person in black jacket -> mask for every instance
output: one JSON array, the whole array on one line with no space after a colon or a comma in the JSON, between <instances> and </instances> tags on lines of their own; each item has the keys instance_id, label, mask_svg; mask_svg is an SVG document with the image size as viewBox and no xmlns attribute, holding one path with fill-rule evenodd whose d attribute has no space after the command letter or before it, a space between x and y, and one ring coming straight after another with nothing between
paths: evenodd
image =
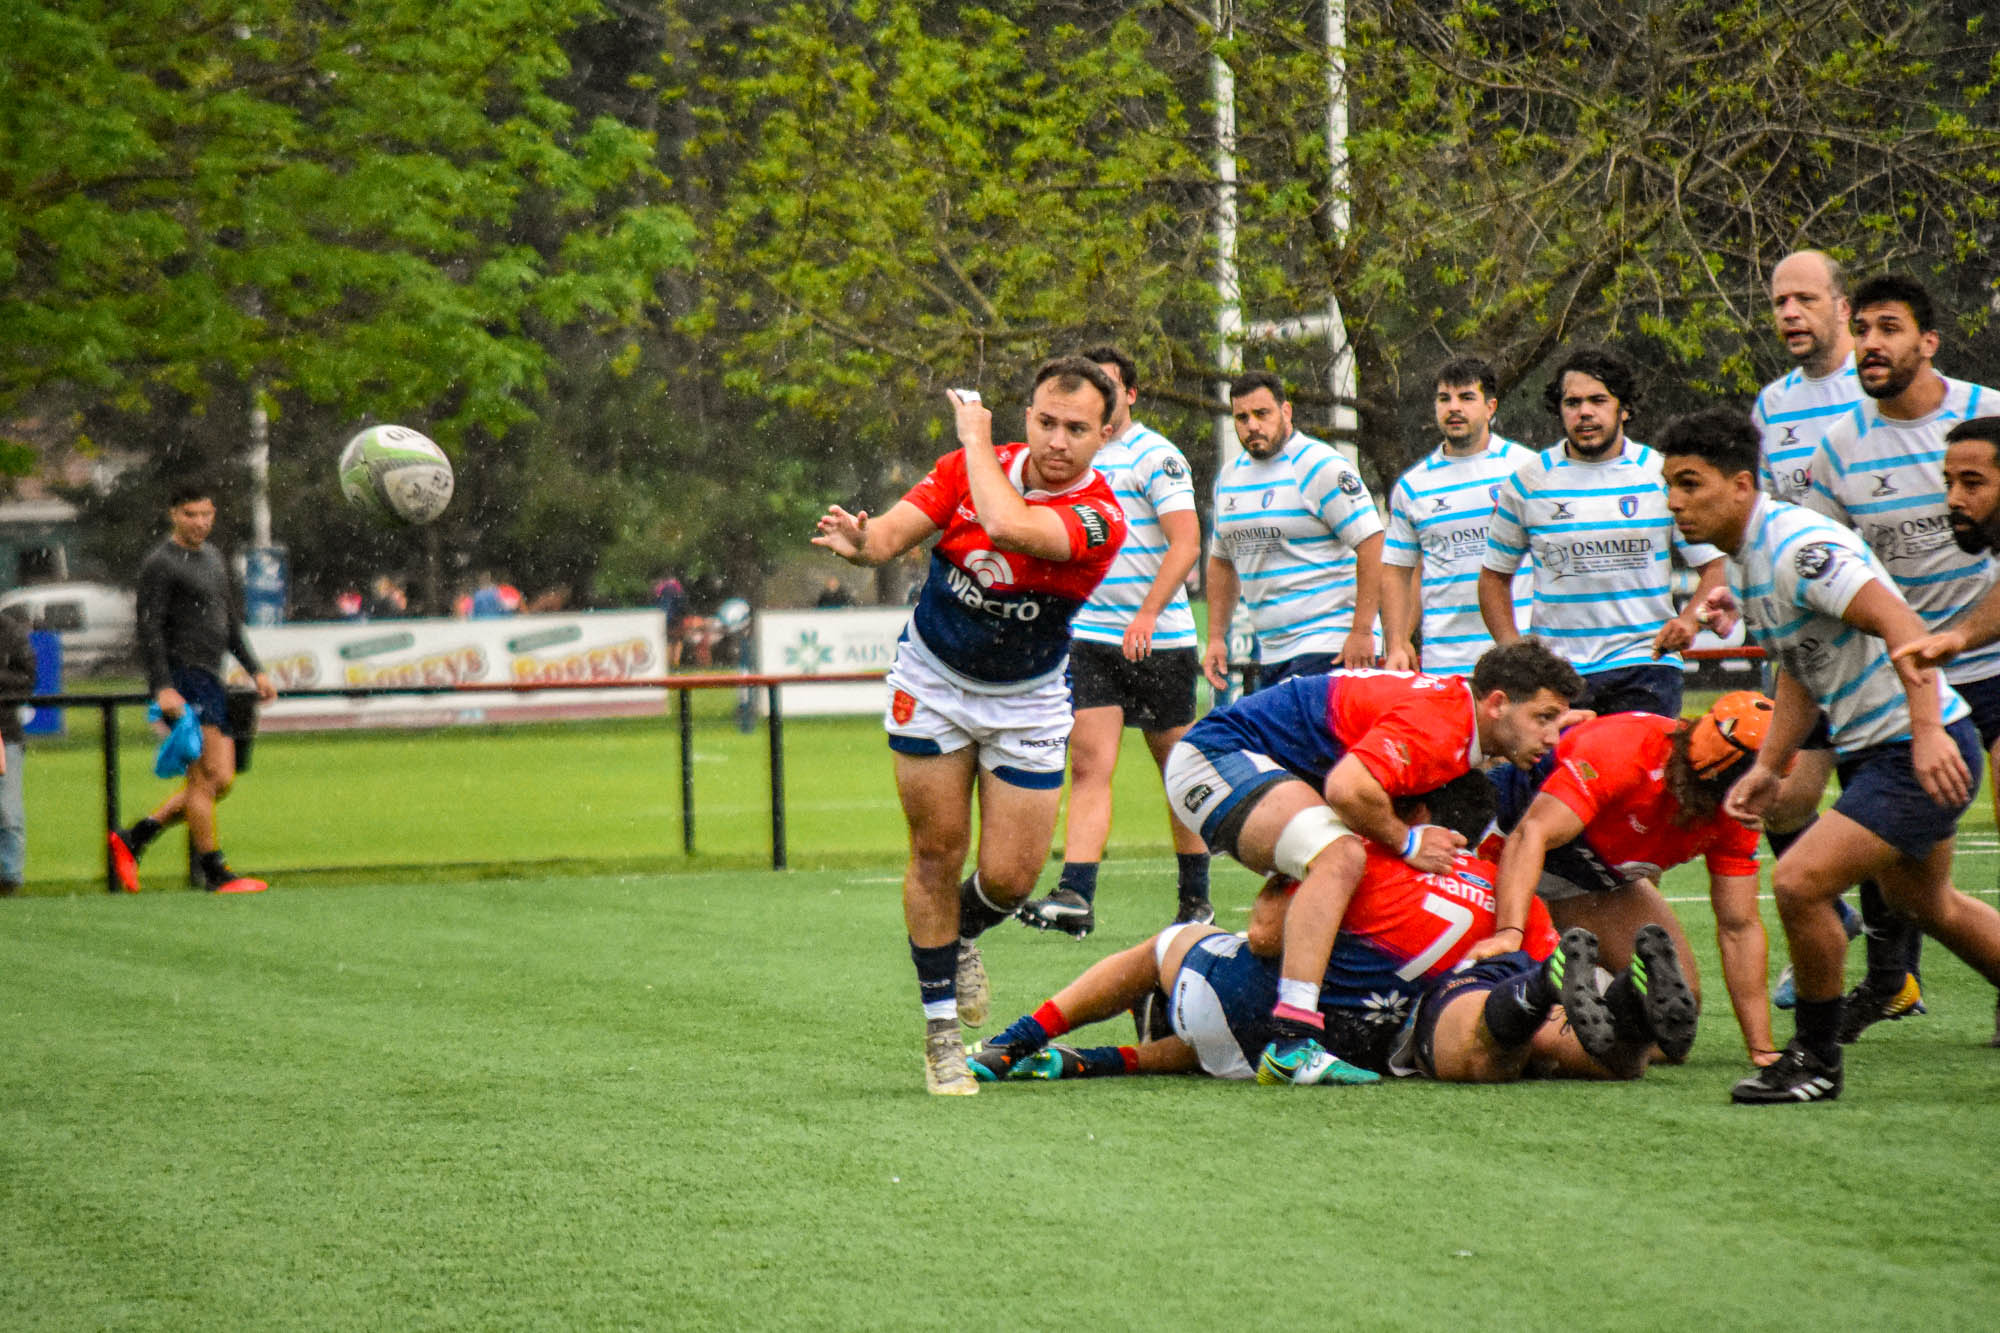
<instances>
[{"instance_id":1,"label":"person in black jacket","mask_svg":"<svg viewBox=\"0 0 2000 1333\"><path fill-rule=\"evenodd\" d=\"M24 880L26 838L23 785L23 727L18 701L34 693L36 659L26 622L15 613L0 614L0 742L5 764L0 770L0 895L13 894Z\"/></svg>"},{"instance_id":2,"label":"person in black jacket","mask_svg":"<svg viewBox=\"0 0 2000 1333\"><path fill-rule=\"evenodd\" d=\"M235 593L220 553L207 543L216 515L211 490L199 482L182 482L169 495L170 534L147 555L140 566L137 595L138 638L149 687L164 719L172 721L191 708L201 723L203 752L188 769L185 786L156 810L127 829L109 834L115 870L127 892L139 891L137 859L167 825L185 818L207 889L217 892L257 892L268 887L264 881L234 874L218 846L214 806L229 792L235 776L235 743L227 722L227 702L222 682L225 651L234 655L253 677L260 702L276 698L276 688L259 663L245 633Z\"/></svg>"}]
</instances>

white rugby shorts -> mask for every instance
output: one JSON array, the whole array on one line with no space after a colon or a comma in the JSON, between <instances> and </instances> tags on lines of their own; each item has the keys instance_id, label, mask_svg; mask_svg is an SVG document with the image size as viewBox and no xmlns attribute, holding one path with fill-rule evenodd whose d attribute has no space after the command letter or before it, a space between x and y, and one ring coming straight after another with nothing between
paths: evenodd
<instances>
[{"instance_id":1,"label":"white rugby shorts","mask_svg":"<svg viewBox=\"0 0 2000 1333\"><path fill-rule=\"evenodd\" d=\"M944 675L906 640L900 645L887 679L892 694L883 720L892 751L914 755L942 755L975 745L980 766L1009 784L1034 789L1057 789L1063 784L1072 719L1070 693L1065 674L1059 671L1021 693L991 694L970 691Z\"/></svg>"}]
</instances>

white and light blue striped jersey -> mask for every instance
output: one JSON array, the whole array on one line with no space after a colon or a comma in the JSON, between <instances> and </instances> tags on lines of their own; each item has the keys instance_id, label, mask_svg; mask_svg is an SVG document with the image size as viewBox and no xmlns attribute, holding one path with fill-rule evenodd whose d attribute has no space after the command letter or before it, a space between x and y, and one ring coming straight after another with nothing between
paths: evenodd
<instances>
[{"instance_id":1,"label":"white and light blue striped jersey","mask_svg":"<svg viewBox=\"0 0 2000 1333\"><path fill-rule=\"evenodd\" d=\"M1884 641L1842 621L1844 610L1867 584L1878 581L1894 592L1892 577L1858 535L1812 510L1759 496L1746 526L1743 544L1727 564L1729 584L1743 610L1746 629L1771 660L1806 687L1827 715L1834 748L1843 754L1911 738L1907 698ZM1947 725L1969 715L1965 702L1938 676L1943 719Z\"/></svg>"},{"instance_id":2,"label":"white and light blue striped jersey","mask_svg":"<svg viewBox=\"0 0 2000 1333\"><path fill-rule=\"evenodd\" d=\"M1109 481L1127 520L1126 538L1105 577L1072 622L1073 638L1115 645L1122 643L1124 633L1154 584L1169 546L1157 518L1162 514L1196 509L1191 473L1184 455L1167 438L1134 420L1119 437L1100 448L1093 459L1094 468ZM1154 649L1196 647L1195 623L1183 585L1157 618L1153 642Z\"/></svg>"},{"instance_id":3,"label":"white and light blue striped jersey","mask_svg":"<svg viewBox=\"0 0 2000 1333\"><path fill-rule=\"evenodd\" d=\"M1235 566L1241 600L1251 619L1263 662L1280 662L1305 653L1339 653L1353 625L1357 590L1356 546L1382 531L1382 522L1364 482L1352 464L1329 445L1296 431L1274 455L1262 461L1242 452L1218 476L1212 552Z\"/></svg>"},{"instance_id":4,"label":"white and light blue striped jersey","mask_svg":"<svg viewBox=\"0 0 2000 1333\"><path fill-rule=\"evenodd\" d=\"M1512 576L1531 551L1536 566L1531 614L1534 632L1585 674L1653 663L1650 642L1675 611L1670 589L1671 554L1678 548L1689 565L1698 568L1721 555L1713 546L1684 544L1668 512L1661 457L1648 446L1626 438L1619 452L1597 463L1571 459L1561 443L1529 457L1499 490L1482 567ZM1666 665L1680 666L1677 653L1657 660Z\"/></svg>"},{"instance_id":5,"label":"white and light blue striped jersey","mask_svg":"<svg viewBox=\"0 0 2000 1333\"><path fill-rule=\"evenodd\" d=\"M1851 416L1860 420L1863 396L1857 376L1854 357L1851 351L1840 367L1823 379L1811 379L1799 368L1763 387L1750 415L1761 436L1759 485L1766 494L1789 503L1803 503L1810 484L1809 463L1818 442L1838 420Z\"/></svg>"},{"instance_id":6,"label":"white and light blue striped jersey","mask_svg":"<svg viewBox=\"0 0 2000 1333\"><path fill-rule=\"evenodd\" d=\"M1422 670L1432 675L1466 675L1492 641L1478 609L1478 575L1486 550L1489 524L1500 487L1531 454L1525 447L1494 434L1480 454L1456 458L1437 448L1402 475L1391 490L1383 563L1402 568L1421 568ZM1513 581L1516 626L1527 632L1533 571L1523 567Z\"/></svg>"},{"instance_id":7,"label":"white and light blue striped jersey","mask_svg":"<svg viewBox=\"0 0 2000 1333\"><path fill-rule=\"evenodd\" d=\"M1930 628L1939 628L1958 617L1984 596L2000 572L1991 555L1962 552L1952 537L1943 473L1944 435L1956 422L2000 408L1995 390L1946 378L1945 399L1936 412L1914 422L1885 418L1873 400L1864 403L1858 420L1840 419L1818 445L1811 462L1811 489L1802 504L1855 530L1892 576L1899 591ZM1945 671L1953 683L1978 681L2000 674L2000 642L1960 655Z\"/></svg>"}]
</instances>

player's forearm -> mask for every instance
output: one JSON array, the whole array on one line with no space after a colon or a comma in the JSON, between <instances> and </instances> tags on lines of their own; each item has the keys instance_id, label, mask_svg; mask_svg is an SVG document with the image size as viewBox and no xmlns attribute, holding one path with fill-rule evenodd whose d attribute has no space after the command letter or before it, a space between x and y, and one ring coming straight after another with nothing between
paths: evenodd
<instances>
[{"instance_id":1,"label":"player's forearm","mask_svg":"<svg viewBox=\"0 0 2000 1333\"><path fill-rule=\"evenodd\" d=\"M1900 595L1878 581L1867 585L1851 600L1842 618L1849 625L1881 638L1891 653L1927 632L1921 620ZM1942 728L1942 709L1934 671L1898 672L1907 698L1912 728Z\"/></svg>"},{"instance_id":2,"label":"player's forearm","mask_svg":"<svg viewBox=\"0 0 2000 1333\"><path fill-rule=\"evenodd\" d=\"M1360 760L1350 755L1338 762L1326 781L1323 794L1348 829L1392 849L1404 848L1411 828L1396 816L1391 797Z\"/></svg>"},{"instance_id":3,"label":"player's forearm","mask_svg":"<svg viewBox=\"0 0 2000 1333\"><path fill-rule=\"evenodd\" d=\"M1981 600L1945 627L1958 633L1964 640L1963 651L1970 651L1990 644L2000 637L2000 581L1996 583Z\"/></svg>"},{"instance_id":4,"label":"player's forearm","mask_svg":"<svg viewBox=\"0 0 2000 1333\"><path fill-rule=\"evenodd\" d=\"M1200 555L1199 523L1192 511L1178 511L1159 518L1162 530L1168 538L1168 547L1155 578L1142 602L1140 609L1155 616L1164 611L1179 593ZM1170 520L1186 520L1182 523L1170 523Z\"/></svg>"},{"instance_id":5,"label":"player's forearm","mask_svg":"<svg viewBox=\"0 0 2000 1333\"><path fill-rule=\"evenodd\" d=\"M1767 985L1768 949L1765 932L1756 907L1757 880L1753 877L1715 877L1711 895L1717 918L1717 940L1725 987L1747 1048L1753 1054L1773 1049Z\"/></svg>"},{"instance_id":6,"label":"player's forearm","mask_svg":"<svg viewBox=\"0 0 2000 1333\"><path fill-rule=\"evenodd\" d=\"M1207 639L1209 644L1227 644L1239 594L1236 572L1232 563L1212 555L1207 563Z\"/></svg>"},{"instance_id":7,"label":"player's forearm","mask_svg":"<svg viewBox=\"0 0 2000 1333\"><path fill-rule=\"evenodd\" d=\"M1489 634L1497 645L1510 643L1519 637L1519 631L1514 619L1512 588L1512 576L1482 567L1479 572L1478 585L1478 600L1481 617Z\"/></svg>"},{"instance_id":8,"label":"player's forearm","mask_svg":"<svg viewBox=\"0 0 2000 1333\"><path fill-rule=\"evenodd\" d=\"M1494 934L1509 929L1524 931L1530 904L1540 883L1548 846L1548 837L1543 829L1524 819L1506 839L1499 862L1495 896Z\"/></svg>"},{"instance_id":9,"label":"player's forearm","mask_svg":"<svg viewBox=\"0 0 2000 1333\"><path fill-rule=\"evenodd\" d=\"M1414 632L1418 571L1415 567L1406 567L1385 563L1382 568L1381 591L1381 616L1385 638L1392 647L1409 643Z\"/></svg>"},{"instance_id":10,"label":"player's forearm","mask_svg":"<svg viewBox=\"0 0 2000 1333\"><path fill-rule=\"evenodd\" d=\"M1354 626L1356 632L1373 633L1382 603L1384 571L1381 560L1384 537L1378 533L1363 541L1357 549L1357 584Z\"/></svg>"}]
</instances>

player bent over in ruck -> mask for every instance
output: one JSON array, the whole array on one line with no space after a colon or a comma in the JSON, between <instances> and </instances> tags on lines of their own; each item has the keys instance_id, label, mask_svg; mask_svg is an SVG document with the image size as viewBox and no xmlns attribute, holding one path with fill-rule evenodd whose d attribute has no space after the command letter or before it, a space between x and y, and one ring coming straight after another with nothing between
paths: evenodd
<instances>
[{"instance_id":1,"label":"player bent over in ruck","mask_svg":"<svg viewBox=\"0 0 2000 1333\"><path fill-rule=\"evenodd\" d=\"M2000 983L2000 912L1957 891L1950 881L1956 823L1976 792L1980 745L1966 704L1935 671L1892 666L1891 652L1925 635L1925 627L1861 537L1819 514L1764 497L1756 486L1759 436L1747 418L1718 408L1675 419L1661 440L1671 509L1687 539L1715 543L1729 555L1728 580L1752 635L1776 665L1775 711L1758 759L1731 790L1724 807L1739 818L1756 818L1777 796L1787 765L1824 710L1837 760L1842 796L1778 859L1772 885L1797 977L1796 1035L1779 1060L1735 1085L1731 1097L1741 1104L1778 1104L1830 1100L1842 1092L1841 1028L1846 937L1832 901L1859 880L1872 876L1890 902L1990 980Z\"/></svg>"},{"instance_id":2,"label":"player bent over in ruck","mask_svg":"<svg viewBox=\"0 0 2000 1333\"><path fill-rule=\"evenodd\" d=\"M1666 936L1655 927L1637 943L1652 967L1622 974L1600 995L1596 985L1597 942L1589 932L1575 929L1558 944L1544 908L1532 905L1523 948L1469 967L1462 961L1467 944L1491 934L1494 866L1468 853L1441 874L1417 871L1372 843L1353 876L1339 885L1348 904L1320 998L1330 1052L1303 1078L1270 1073L1261 1059L1275 1032L1271 1011L1278 977L1264 953L1276 948L1291 883L1278 877L1260 898L1248 940L1196 922L1170 927L1151 940L1102 960L1047 1002L971 1053L971 1066L981 1079L1094 1077L1131 1073L1205 1072L1213 1076L1285 1084L1361 1084L1377 1082L1383 1073L1428 1075L1449 1081L1507 1082L1527 1072L1589 1078L1636 1077L1653 1045L1691 1034L1696 1013ZM1476 836L1493 814L1493 791L1482 774L1466 774L1434 792L1396 802L1401 815ZM1115 1016L1145 999L1158 986L1165 996L1170 1031L1136 1045L1075 1049L1054 1042L1075 1027Z\"/></svg>"},{"instance_id":3,"label":"player bent over in ruck","mask_svg":"<svg viewBox=\"0 0 2000 1333\"><path fill-rule=\"evenodd\" d=\"M1035 373L1027 415L1027 443L994 448L991 415L972 392L951 391L961 449L942 458L927 477L879 519L831 506L812 540L852 563L871 566L896 558L936 533L930 572L887 677L892 693L885 723L912 846L904 883L905 918L926 1020L926 1083L932 1093L963 1096L978 1090L965 1065L959 1024L983 1025L990 1000L976 938L1025 901L1048 854L1058 809L1072 717L1065 675L1072 618L1104 575L1125 534L1123 514L1090 460L1109 436L1116 390L1095 363L1071 356L1046 363ZM960 882L971 843L971 810L977 794L980 834L975 873Z\"/></svg>"},{"instance_id":4,"label":"player bent over in ruck","mask_svg":"<svg viewBox=\"0 0 2000 1333\"><path fill-rule=\"evenodd\" d=\"M1308 1080L1327 1052L1314 1040L1321 1028L1317 999L1346 902L1335 885L1351 881L1364 855L1364 840L1374 840L1416 870L1447 871L1465 840L1449 829L1398 818L1391 800L1429 790L1502 757L1527 767L1556 742L1557 726L1583 685L1573 668L1537 639L1523 639L1483 655L1469 679L1366 670L1290 678L1204 717L1173 750L1165 777L1176 817L1256 874L1281 873L1301 883L1287 911L1271 1066ZM1501 916L1495 940L1475 937L1474 958L1516 949L1525 923L1525 901L1516 917Z\"/></svg>"}]
</instances>

